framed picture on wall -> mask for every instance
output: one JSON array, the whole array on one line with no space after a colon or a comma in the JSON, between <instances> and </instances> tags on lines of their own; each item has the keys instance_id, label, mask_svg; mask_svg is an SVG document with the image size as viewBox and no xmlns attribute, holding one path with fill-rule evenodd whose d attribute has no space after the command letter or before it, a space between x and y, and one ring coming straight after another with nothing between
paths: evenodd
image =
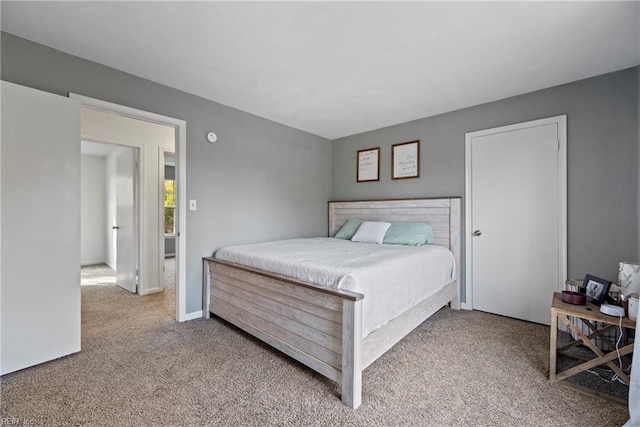
<instances>
[{"instance_id":1,"label":"framed picture on wall","mask_svg":"<svg viewBox=\"0 0 640 427\"><path fill-rule=\"evenodd\" d=\"M420 141L416 140L392 145L392 179L394 180L398 179L417 178L419 177L419 145Z\"/></svg>"},{"instance_id":2,"label":"framed picture on wall","mask_svg":"<svg viewBox=\"0 0 640 427\"><path fill-rule=\"evenodd\" d=\"M357 151L357 182L379 181L380 147L376 147Z\"/></svg>"}]
</instances>

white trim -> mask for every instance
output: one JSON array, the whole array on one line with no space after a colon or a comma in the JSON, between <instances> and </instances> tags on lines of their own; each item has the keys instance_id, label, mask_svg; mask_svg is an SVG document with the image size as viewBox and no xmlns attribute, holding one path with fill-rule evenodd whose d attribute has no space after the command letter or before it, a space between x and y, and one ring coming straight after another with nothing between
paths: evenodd
<instances>
[{"instance_id":1,"label":"white trim","mask_svg":"<svg viewBox=\"0 0 640 427\"><path fill-rule=\"evenodd\" d=\"M162 265L163 273L159 278L160 283L159 288L163 289L165 288L164 271L165 247L164 220L164 199L165 159L165 152L170 151L162 147L158 147L158 192L159 196L158 201L158 228L159 242L158 265Z\"/></svg>"},{"instance_id":2,"label":"white trim","mask_svg":"<svg viewBox=\"0 0 640 427\"><path fill-rule=\"evenodd\" d=\"M567 115L562 115L553 117L473 132L465 133L465 237L465 302L461 304L462 309L473 310L472 255L472 216L471 218L473 203L472 197L471 166L471 143L474 138L528 128L552 124L556 124L558 135L558 162L557 166L558 178L558 223L559 229L558 244L559 264L558 291L562 290L567 277Z\"/></svg>"},{"instance_id":3,"label":"white trim","mask_svg":"<svg viewBox=\"0 0 640 427\"><path fill-rule=\"evenodd\" d=\"M163 147L158 147L158 224L158 235L162 237L159 240L160 249L158 252L158 265L162 265L162 271L164 271L165 248L164 243L167 235L164 232L164 182L165 154L168 153L175 154L175 147L173 151ZM164 274L162 274L159 279L160 283L159 289L165 289Z\"/></svg>"},{"instance_id":4,"label":"white trim","mask_svg":"<svg viewBox=\"0 0 640 427\"><path fill-rule=\"evenodd\" d=\"M170 126L176 128L176 138L175 142L178 186L177 191L177 201L178 205L176 214L178 221L176 244L177 261L176 308L176 320L180 322L190 320L186 312L186 189L186 121L146 111L109 102L69 92L69 98L79 100L84 107L118 114L122 116Z\"/></svg>"},{"instance_id":5,"label":"white trim","mask_svg":"<svg viewBox=\"0 0 640 427\"><path fill-rule=\"evenodd\" d=\"M203 316L203 312L202 310L198 310L200 311L193 312L186 314L184 320L187 321L202 318Z\"/></svg>"},{"instance_id":6,"label":"white trim","mask_svg":"<svg viewBox=\"0 0 640 427\"><path fill-rule=\"evenodd\" d=\"M164 270L164 262L167 257L165 243L167 237L177 239L177 233L165 234L164 229L164 217L165 213L164 198L164 194L165 188L164 184L166 176L165 175L166 155L171 153L175 158L175 146L173 150L162 147L158 147L159 177L159 192L160 196L159 201L159 235L161 236L160 240L159 265L162 265ZM160 286L160 290L164 290L166 286L163 273L161 280L162 286ZM174 221L175 223L175 213L177 213L177 207L174 207ZM175 257L175 249L173 254L169 254ZM174 231L176 229L174 222Z\"/></svg>"}]
</instances>

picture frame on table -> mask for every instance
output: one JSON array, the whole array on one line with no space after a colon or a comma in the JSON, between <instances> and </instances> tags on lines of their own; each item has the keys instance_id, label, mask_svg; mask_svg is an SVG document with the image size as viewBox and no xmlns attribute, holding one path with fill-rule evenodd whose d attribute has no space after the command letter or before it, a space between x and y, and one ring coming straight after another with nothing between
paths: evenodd
<instances>
[{"instance_id":1,"label":"picture frame on table","mask_svg":"<svg viewBox=\"0 0 640 427\"><path fill-rule=\"evenodd\" d=\"M583 286L580 288L580 292L585 293L587 298L587 301L599 306L604 302L607 296L612 282L589 274L587 274L583 282Z\"/></svg>"}]
</instances>

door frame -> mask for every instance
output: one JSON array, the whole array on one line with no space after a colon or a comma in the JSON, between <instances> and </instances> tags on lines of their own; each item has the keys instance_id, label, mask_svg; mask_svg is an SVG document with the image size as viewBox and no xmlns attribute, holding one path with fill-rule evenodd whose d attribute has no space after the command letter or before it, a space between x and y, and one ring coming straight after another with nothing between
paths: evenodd
<instances>
[{"instance_id":1,"label":"door frame","mask_svg":"<svg viewBox=\"0 0 640 427\"><path fill-rule=\"evenodd\" d=\"M172 127L176 129L175 138L176 172L178 184L177 195L176 260L176 276L177 280L176 287L176 320L181 322L202 317L202 310L186 314L186 209L186 121L110 102L73 93L69 93L69 98L78 100L83 107L116 114L126 117Z\"/></svg>"},{"instance_id":2,"label":"door frame","mask_svg":"<svg viewBox=\"0 0 640 427\"><path fill-rule=\"evenodd\" d=\"M164 193L165 191L164 182L166 178L165 173L166 157L168 154L173 156L176 161L175 152L175 146L173 151L167 149L162 147L158 147L158 154L159 187L158 191L161 196L159 202L160 202L158 207L160 220L158 231L160 238L159 265L164 265L166 248L165 246L166 242L166 238L164 230L164 218L165 214L164 209ZM173 238L177 238L178 210L176 205L174 212L174 228L176 231ZM164 280L164 275L161 275L162 287L164 289L166 284ZM178 254L174 253L174 258ZM177 176L175 180L177 183Z\"/></svg>"},{"instance_id":3,"label":"door frame","mask_svg":"<svg viewBox=\"0 0 640 427\"><path fill-rule=\"evenodd\" d=\"M567 115L560 115L541 119L467 133L465 135L465 300L461 305L462 309L473 310L473 272L472 263L473 259L472 244L472 214L473 210L472 189L473 185L472 166L472 143L475 138L553 124L557 125L558 147L558 160L557 164L558 180L558 254L559 258L558 291L562 290L567 277L567 136Z\"/></svg>"}]
</instances>

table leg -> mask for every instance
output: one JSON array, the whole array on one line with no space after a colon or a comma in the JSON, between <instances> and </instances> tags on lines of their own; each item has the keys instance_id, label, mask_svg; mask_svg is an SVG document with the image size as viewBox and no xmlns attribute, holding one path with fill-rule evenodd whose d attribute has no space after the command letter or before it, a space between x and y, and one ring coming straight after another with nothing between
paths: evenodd
<instances>
[{"instance_id":1,"label":"table leg","mask_svg":"<svg viewBox=\"0 0 640 427\"><path fill-rule=\"evenodd\" d=\"M549 373L549 377L550 381L556 381L556 372L557 350L557 328L558 324L557 317L557 313L552 308L551 313L550 338L550 356Z\"/></svg>"}]
</instances>

